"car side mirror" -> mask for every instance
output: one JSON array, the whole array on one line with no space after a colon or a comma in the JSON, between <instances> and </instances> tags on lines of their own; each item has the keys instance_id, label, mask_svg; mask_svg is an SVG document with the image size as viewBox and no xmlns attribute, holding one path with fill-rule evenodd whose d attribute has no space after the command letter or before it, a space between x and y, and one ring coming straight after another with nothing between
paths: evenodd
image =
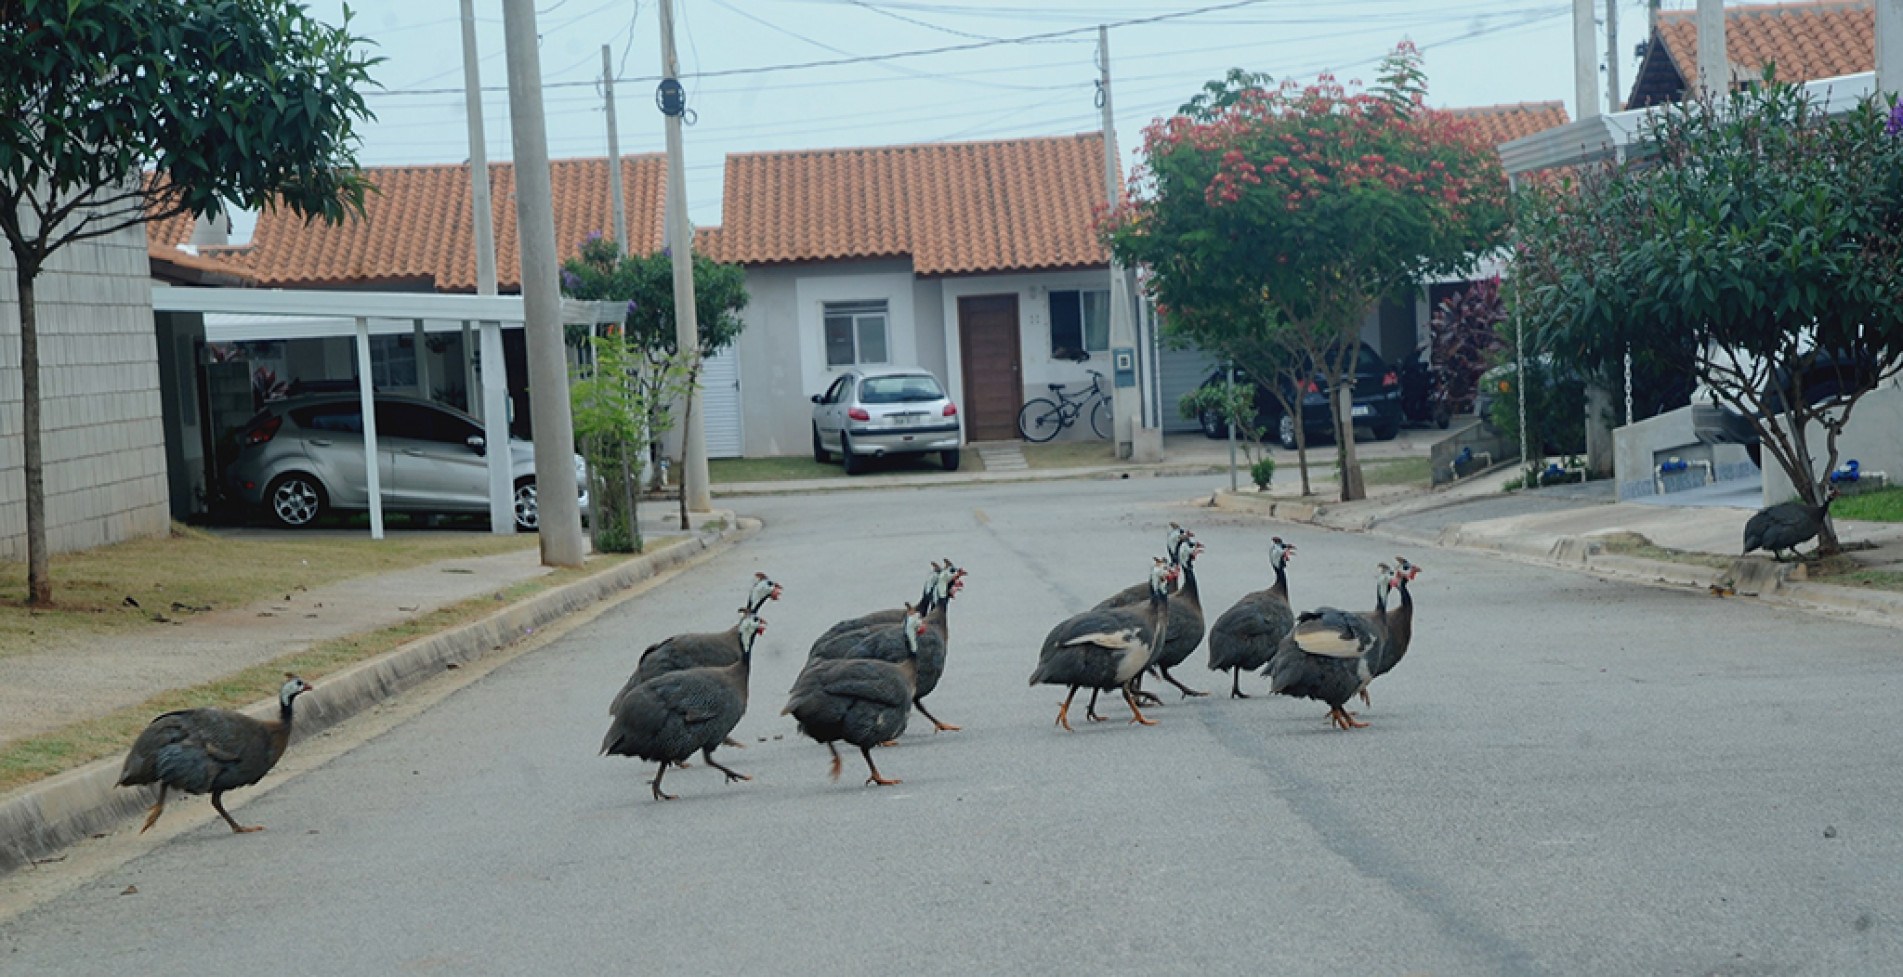
<instances>
[{"instance_id":1,"label":"car side mirror","mask_svg":"<svg viewBox=\"0 0 1903 977\"><path fill-rule=\"evenodd\" d=\"M822 395L818 394L815 394L810 397L811 403L818 404L822 403Z\"/></svg>"},{"instance_id":2,"label":"car side mirror","mask_svg":"<svg viewBox=\"0 0 1903 977\"><path fill-rule=\"evenodd\" d=\"M476 454L480 456L486 455L486 439L480 435L470 435L465 442L468 447Z\"/></svg>"}]
</instances>

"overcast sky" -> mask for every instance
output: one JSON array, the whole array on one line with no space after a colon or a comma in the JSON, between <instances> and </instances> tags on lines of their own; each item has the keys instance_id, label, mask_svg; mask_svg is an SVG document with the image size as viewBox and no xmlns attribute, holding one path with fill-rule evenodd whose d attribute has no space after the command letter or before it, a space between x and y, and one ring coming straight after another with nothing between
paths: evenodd
<instances>
[{"instance_id":1,"label":"overcast sky","mask_svg":"<svg viewBox=\"0 0 1903 977\"><path fill-rule=\"evenodd\" d=\"M1449 107L1561 98L1574 118L1569 0L945 0L676 0L678 48L695 123L685 134L690 216L701 226L719 223L721 162L728 152L859 146L1074 133L1098 128L1094 24L1109 23L1118 138L1128 161L1144 127L1232 66L1305 80L1330 69L1343 79L1371 79L1373 67L1400 39L1411 38L1424 52L1432 104ZM610 44L615 75L621 152L660 152L663 123L652 99L660 62L658 0L539 0L537 21L551 157L605 156L605 120L599 84L602 43ZM365 130L361 161L371 165L459 162L468 158L457 0L353 3L353 31L374 41L385 61L373 71L383 90L367 93L379 119ZM500 0L476 0L489 160L511 157ZM1629 91L1646 22L1645 0L1620 0L1621 86ZM821 67L809 63L957 46L964 50ZM314 0L312 12L333 24L341 20L341 0ZM1224 8L1142 23L1116 24L1219 6ZM1694 0L1665 0L1665 9L1687 9ZM1011 44L993 41L1074 32Z\"/></svg>"}]
</instances>

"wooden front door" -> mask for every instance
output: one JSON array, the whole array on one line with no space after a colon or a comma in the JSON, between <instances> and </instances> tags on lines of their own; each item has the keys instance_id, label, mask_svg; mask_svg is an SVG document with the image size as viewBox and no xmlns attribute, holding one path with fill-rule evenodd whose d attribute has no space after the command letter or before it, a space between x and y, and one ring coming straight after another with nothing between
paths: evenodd
<instances>
[{"instance_id":1,"label":"wooden front door","mask_svg":"<svg viewBox=\"0 0 1903 977\"><path fill-rule=\"evenodd\" d=\"M962 297L957 302L962 362L966 437L971 441L1011 440L1019 438L1016 421L1023 397L1017 297L1013 295Z\"/></svg>"}]
</instances>

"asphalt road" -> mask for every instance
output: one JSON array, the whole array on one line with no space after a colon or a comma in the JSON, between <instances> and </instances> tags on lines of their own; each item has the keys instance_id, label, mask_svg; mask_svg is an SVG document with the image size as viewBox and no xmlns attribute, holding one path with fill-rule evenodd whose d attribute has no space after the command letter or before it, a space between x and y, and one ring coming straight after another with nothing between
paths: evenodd
<instances>
[{"instance_id":1,"label":"asphalt road","mask_svg":"<svg viewBox=\"0 0 1903 977\"><path fill-rule=\"evenodd\" d=\"M1870 974L1903 972L1903 758L1895 728L1903 670L1896 633L1703 596L1647 589L1458 553L1415 549L1419 611L1409 659L1374 686L1367 730L1331 730L1318 703L1281 699L1166 701L1152 729L1114 722L1054 730L1057 688L1025 686L1042 635L1057 620L1142 577L1172 518L1191 526L1208 545L1201 576L1210 618L1268 578L1263 550L1271 533L1296 542L1295 603L1369 604L1372 564L1395 553L1393 541L1264 523L1178 501L1206 495L1216 479L1138 479L748 500L768 528L752 542L492 673L405 723L243 805L237 816L271 828L245 837L205 822L0 925L0 974L825 974ZM855 757L838 784L826 780L827 754L777 713L810 640L831 621L911 598L939 555L969 568L968 589L951 608L951 662L933 707L966 731L933 735L922 720L879 760L902 787L867 789ZM760 646L743 749L721 757L756 780L730 786L700 765L667 778L680 802L650 801L648 764L596 756L610 699L647 643L674 632L725 628L756 568L787 585ZM1192 682L1213 689L1219 677L1187 667Z\"/></svg>"}]
</instances>

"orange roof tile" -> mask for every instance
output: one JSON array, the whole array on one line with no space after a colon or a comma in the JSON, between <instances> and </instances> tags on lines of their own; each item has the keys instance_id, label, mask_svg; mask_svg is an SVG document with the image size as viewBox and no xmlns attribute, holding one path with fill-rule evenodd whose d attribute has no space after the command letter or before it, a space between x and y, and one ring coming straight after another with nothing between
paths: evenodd
<instances>
[{"instance_id":1,"label":"orange roof tile","mask_svg":"<svg viewBox=\"0 0 1903 977\"><path fill-rule=\"evenodd\" d=\"M1095 233L1095 220L1104 200L1102 137L1097 132L1056 137L728 155L726 160L721 229L709 238L711 255L719 260L747 264L910 256L916 275L929 276L1107 265L1108 255Z\"/></svg>"},{"instance_id":2,"label":"orange roof tile","mask_svg":"<svg viewBox=\"0 0 1903 977\"><path fill-rule=\"evenodd\" d=\"M1490 145L1496 145L1569 123L1569 119L1563 103L1558 100L1526 102L1449 109L1450 114L1472 125L1479 136Z\"/></svg>"},{"instance_id":3,"label":"orange roof tile","mask_svg":"<svg viewBox=\"0 0 1903 977\"><path fill-rule=\"evenodd\" d=\"M189 243L196 223L196 217L189 212L146 223L146 231L149 245L155 249L173 250L176 245Z\"/></svg>"},{"instance_id":4,"label":"orange roof tile","mask_svg":"<svg viewBox=\"0 0 1903 977\"><path fill-rule=\"evenodd\" d=\"M1766 65L1775 63L1778 78L1785 81L1807 81L1874 70L1874 8L1870 0L1814 0L1801 2L1729 7L1725 11L1726 52L1732 66L1756 77ZM1697 73L1695 10L1660 12L1657 34L1661 42L1648 51L1634 85L1631 102L1635 106L1673 99ZM1669 91L1667 67L1677 74L1677 91ZM1654 57L1664 60L1655 67Z\"/></svg>"},{"instance_id":5,"label":"orange roof tile","mask_svg":"<svg viewBox=\"0 0 1903 977\"><path fill-rule=\"evenodd\" d=\"M474 232L470 217L468 165L366 167L365 174L377 189L366 198L364 217L335 225L307 221L286 209L261 211L249 244L220 251L216 260L234 265L269 287L355 287L420 284L445 292L473 292L476 286ZM551 165L558 256L562 261L574 256L588 233L604 231L612 224L606 158L555 160ZM661 247L665 162L657 153L622 158L630 250L647 253ZM489 164L500 291L519 291L520 279L512 163Z\"/></svg>"}]
</instances>

